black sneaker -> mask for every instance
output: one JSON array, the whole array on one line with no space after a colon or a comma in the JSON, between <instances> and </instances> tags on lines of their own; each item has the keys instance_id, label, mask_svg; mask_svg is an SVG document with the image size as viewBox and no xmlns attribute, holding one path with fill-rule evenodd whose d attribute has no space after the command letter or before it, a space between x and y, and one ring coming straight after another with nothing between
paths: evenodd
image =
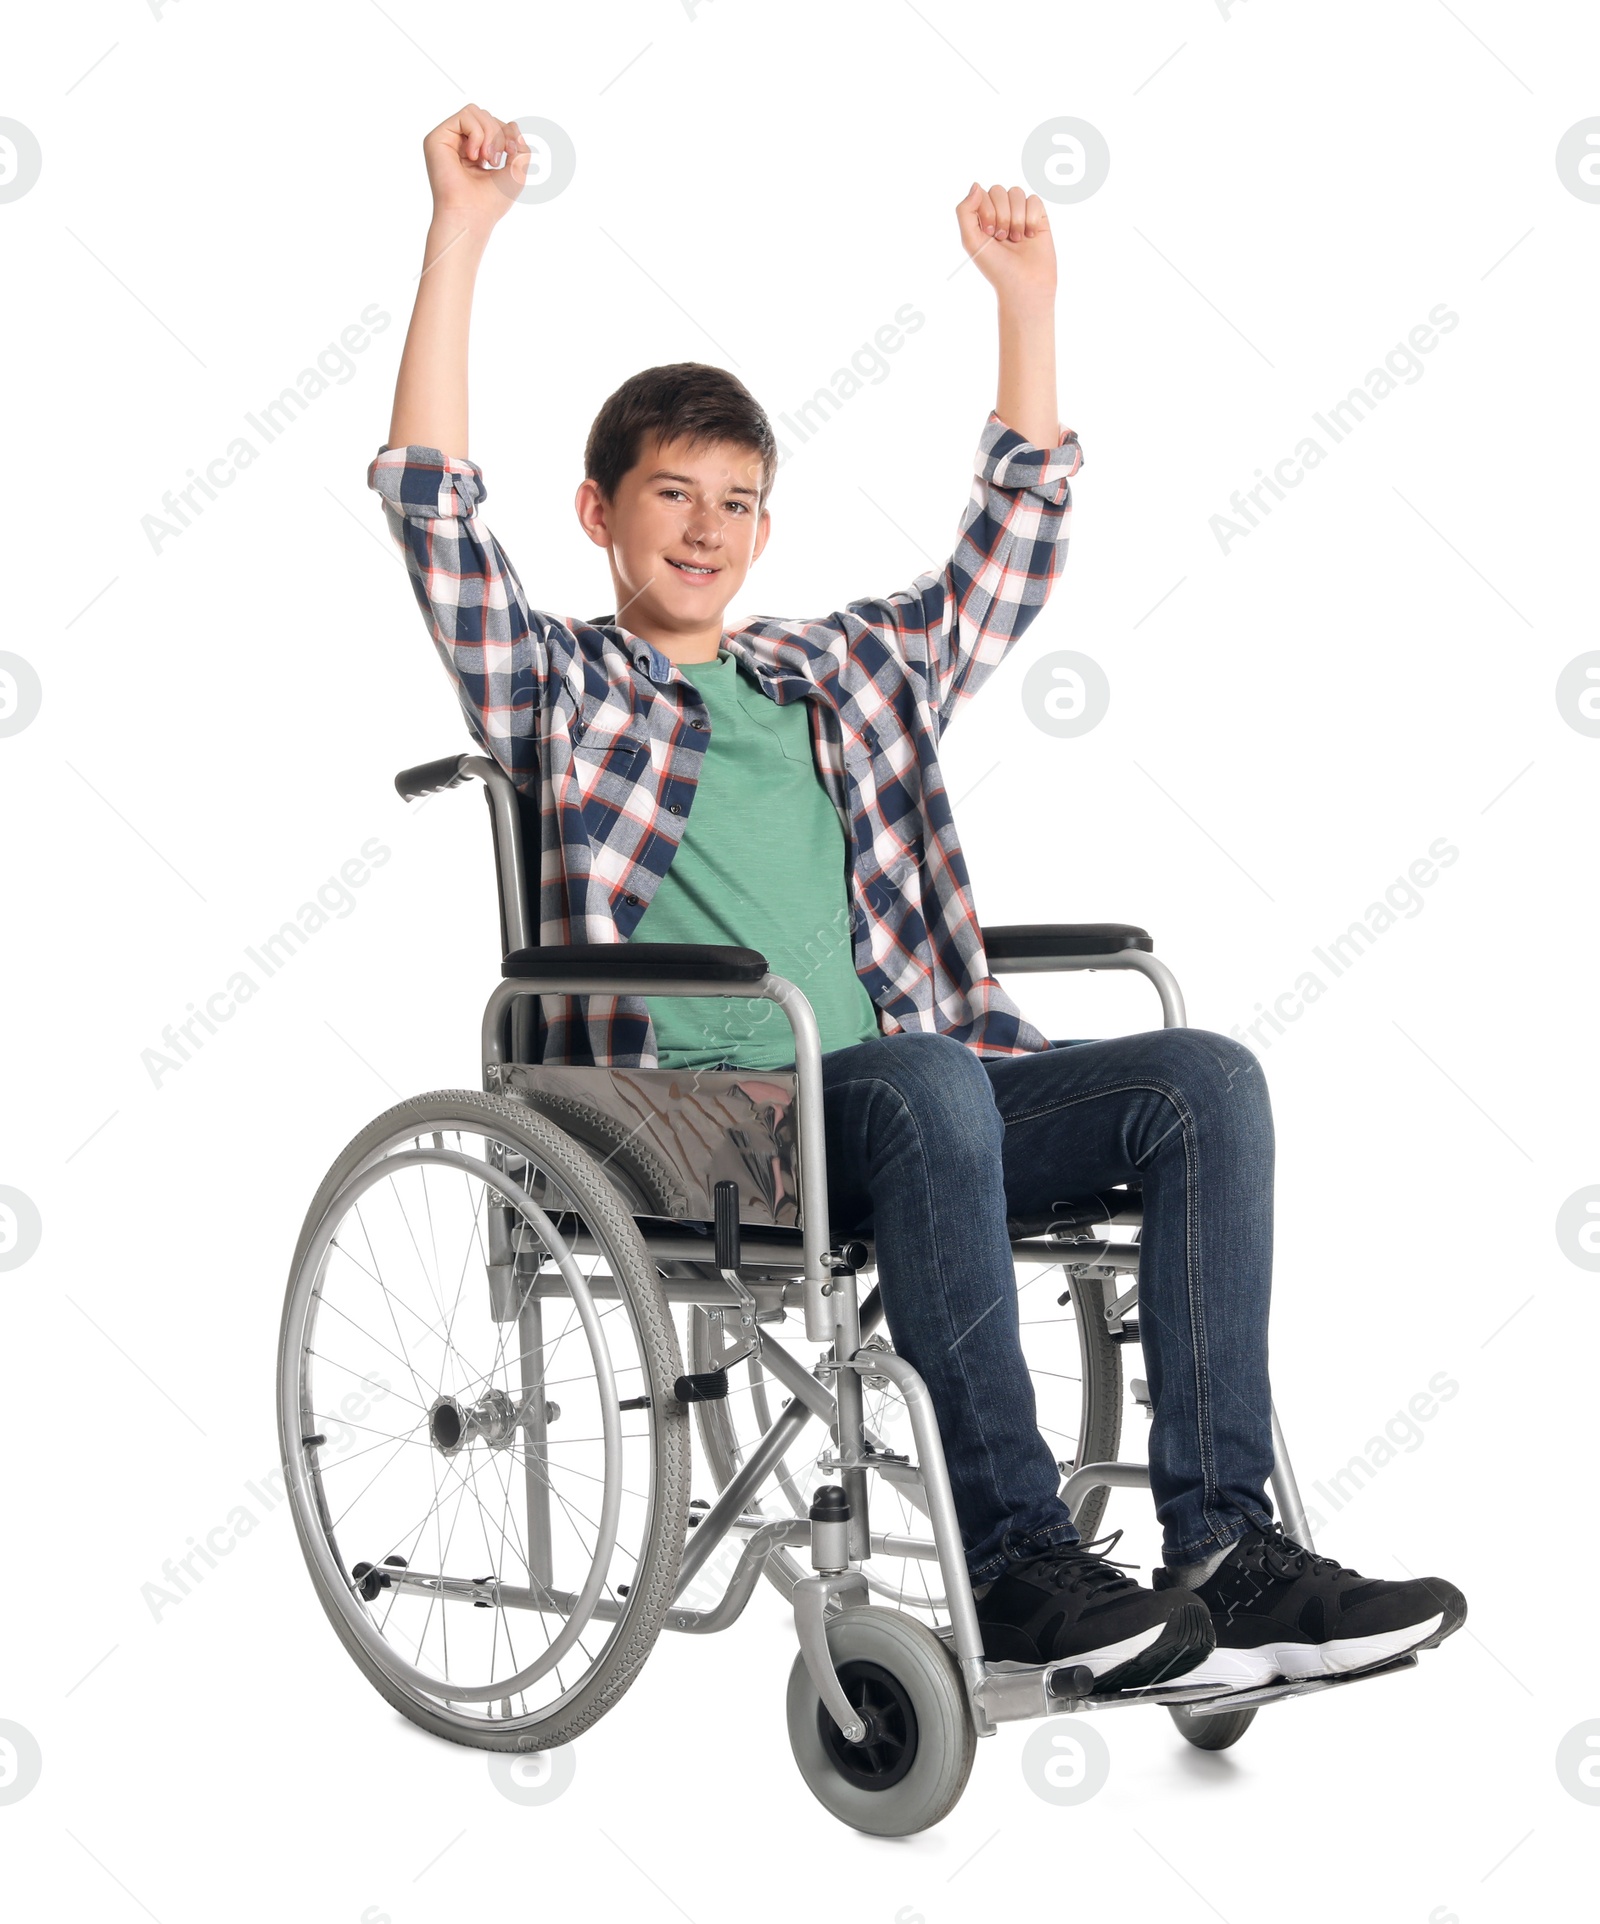
<instances>
[{"instance_id":1,"label":"black sneaker","mask_svg":"<svg viewBox=\"0 0 1600 1924\"><path fill-rule=\"evenodd\" d=\"M1123 1575L1120 1568L1094 1554L1091 1545L1058 1546L1007 1568L979 1597L977 1611L987 1657L1035 1664L1070 1659L1090 1668L1099 1690L1131 1689L1171 1682L1204 1660L1213 1648L1214 1637L1209 1610L1194 1593L1180 1590L1151 1591ZM1113 1548L1121 1532L1100 1541Z\"/></svg>"},{"instance_id":2,"label":"black sneaker","mask_svg":"<svg viewBox=\"0 0 1600 1924\"><path fill-rule=\"evenodd\" d=\"M1275 1523L1268 1532L1247 1532L1208 1579L1189 1594L1205 1602L1211 1613L1217 1645L1212 1653L1184 1677L1185 1685L1217 1684L1236 1689L1349 1672L1381 1664L1407 1652L1438 1644L1466 1620L1466 1600L1454 1585L1434 1577L1394 1582L1367 1578L1299 1545ZM1170 1571L1156 1570L1153 1584L1163 1596L1177 1592Z\"/></svg>"}]
</instances>

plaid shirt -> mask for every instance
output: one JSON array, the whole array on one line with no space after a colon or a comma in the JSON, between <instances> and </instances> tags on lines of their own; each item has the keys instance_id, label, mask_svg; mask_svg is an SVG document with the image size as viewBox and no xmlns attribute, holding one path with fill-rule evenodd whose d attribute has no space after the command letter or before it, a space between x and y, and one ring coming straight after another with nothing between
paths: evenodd
<instances>
[{"instance_id":1,"label":"plaid shirt","mask_svg":"<svg viewBox=\"0 0 1600 1924\"><path fill-rule=\"evenodd\" d=\"M938 759L939 740L957 709L991 674L1043 604L1066 551L1073 476L1082 462L1076 434L1066 431L1053 451L1032 446L991 412L979 445L976 475L949 563L888 598L861 600L813 620L754 619L724 639L776 703L808 700L815 764L846 830L856 966L887 1034L909 1029L950 1034L988 1058L1019 1055L1049 1046L988 971L978 918ZM404 557L416 596L475 738L538 807L538 939L541 944L626 942L639 922L683 835L704 753L707 712L684 691L694 675L612 620L562 618L531 608L515 570L480 516L486 492L479 466L424 446L381 449L368 471ZM541 1062L656 1068L654 1028L640 996L537 1000L535 1044Z\"/></svg>"}]
</instances>

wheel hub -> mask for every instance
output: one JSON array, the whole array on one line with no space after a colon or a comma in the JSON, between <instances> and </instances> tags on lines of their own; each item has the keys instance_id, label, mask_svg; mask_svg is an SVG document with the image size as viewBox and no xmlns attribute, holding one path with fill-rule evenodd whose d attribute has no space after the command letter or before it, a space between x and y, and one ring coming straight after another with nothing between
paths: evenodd
<instances>
[{"instance_id":1,"label":"wheel hub","mask_svg":"<svg viewBox=\"0 0 1600 1924\"><path fill-rule=\"evenodd\" d=\"M519 1416L518 1406L506 1391L493 1387L470 1405L452 1395L442 1395L436 1399L429 1412L429 1436L434 1445L444 1456L453 1456L476 1440L482 1440L492 1448L504 1448L510 1443L518 1426Z\"/></svg>"},{"instance_id":2,"label":"wheel hub","mask_svg":"<svg viewBox=\"0 0 1600 1924\"><path fill-rule=\"evenodd\" d=\"M857 1742L848 1742L821 1702L817 1706L817 1728L839 1774L858 1788L873 1791L888 1790L902 1781L911 1768L918 1750L918 1719L908 1691L888 1669L868 1660L849 1660L839 1667L838 1676L846 1697L866 1730Z\"/></svg>"}]
</instances>

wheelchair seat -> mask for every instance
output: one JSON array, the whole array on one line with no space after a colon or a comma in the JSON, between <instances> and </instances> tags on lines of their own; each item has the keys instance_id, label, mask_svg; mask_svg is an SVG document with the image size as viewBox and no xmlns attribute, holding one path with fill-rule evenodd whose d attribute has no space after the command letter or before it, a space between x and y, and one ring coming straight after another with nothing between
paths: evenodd
<instances>
[{"instance_id":1,"label":"wheelchair seat","mask_svg":"<svg viewBox=\"0 0 1600 1924\"><path fill-rule=\"evenodd\" d=\"M763 1243L801 1244L796 1106L797 1078L793 1070L665 1070L508 1062L501 1067L501 1089L529 1104L602 1158L609 1174L628 1194L637 1216L673 1225L690 1253L713 1234L715 1184L732 1178L739 1186L739 1223L761 1233ZM1136 1184L1052 1202L1048 1212L1007 1220L1012 1240L1110 1223L1135 1224L1142 1219L1142 1197ZM836 1236L871 1236L871 1214L861 1222L833 1225Z\"/></svg>"}]
</instances>

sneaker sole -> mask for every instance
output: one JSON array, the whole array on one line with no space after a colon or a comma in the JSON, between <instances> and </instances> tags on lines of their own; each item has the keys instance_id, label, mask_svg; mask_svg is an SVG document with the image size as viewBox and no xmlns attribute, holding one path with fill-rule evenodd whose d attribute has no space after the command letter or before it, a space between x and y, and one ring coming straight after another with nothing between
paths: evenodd
<instances>
[{"instance_id":1,"label":"sneaker sole","mask_svg":"<svg viewBox=\"0 0 1600 1924\"><path fill-rule=\"evenodd\" d=\"M1182 1679L1187 1686L1213 1685L1240 1690L1260 1687L1276 1681L1301 1681L1369 1668L1415 1649L1433 1646L1460 1623L1447 1623L1447 1613L1441 1613L1425 1621L1390 1632L1358 1638L1333 1639L1321 1644L1267 1644L1253 1648L1218 1647Z\"/></svg>"},{"instance_id":2,"label":"sneaker sole","mask_svg":"<svg viewBox=\"0 0 1600 1924\"><path fill-rule=\"evenodd\" d=\"M1152 1626L1150 1630L1099 1650L1073 1655L1070 1660L1090 1668L1098 1690L1109 1691L1151 1687L1181 1679L1187 1683L1195 1666L1205 1661L1213 1650L1215 1634L1209 1611L1197 1598L1180 1606L1160 1625Z\"/></svg>"}]
</instances>

